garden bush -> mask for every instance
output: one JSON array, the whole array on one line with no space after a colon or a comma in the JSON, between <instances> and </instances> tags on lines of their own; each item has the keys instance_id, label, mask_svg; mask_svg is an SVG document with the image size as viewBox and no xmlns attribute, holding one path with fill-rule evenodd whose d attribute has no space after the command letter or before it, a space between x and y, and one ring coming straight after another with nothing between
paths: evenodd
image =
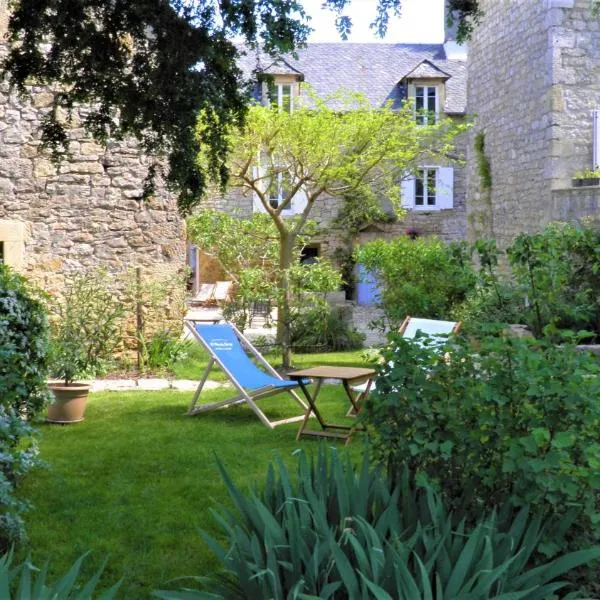
<instances>
[{"instance_id":1,"label":"garden bush","mask_svg":"<svg viewBox=\"0 0 600 600\"><path fill-rule=\"evenodd\" d=\"M520 234L507 251L514 278L528 300L524 315L526 321L536 336L547 334L557 337L561 330L579 331L584 329L597 338L600 334L600 229L566 223L556 223L535 234Z\"/></svg>"},{"instance_id":2,"label":"garden bush","mask_svg":"<svg viewBox=\"0 0 600 600\"><path fill-rule=\"evenodd\" d=\"M19 478L32 469L37 463L37 447L34 440L35 432L30 423L43 409L49 397L45 382L47 373L48 327L46 314L42 303L24 278L14 273L7 266L0 264L0 550L5 550L9 544L24 540L25 532L20 514L26 507L26 503L15 496L15 486Z\"/></svg>"},{"instance_id":3,"label":"garden bush","mask_svg":"<svg viewBox=\"0 0 600 600\"><path fill-rule=\"evenodd\" d=\"M600 514L598 500L600 485L600 367L592 356L579 352L571 345L556 346L547 340L521 339L499 335L484 337L474 345L467 340L454 339L445 355L425 343L411 343L396 335L391 335L392 342L385 352L376 391L368 398L362 415L373 431L375 456L397 473L407 468L419 479L437 487L452 509L474 515L508 500L516 507L532 504L559 523L541 549L551 555L563 547L566 528L572 521L571 540L576 546L600 539Z\"/></svg>"},{"instance_id":4,"label":"garden bush","mask_svg":"<svg viewBox=\"0 0 600 600\"><path fill-rule=\"evenodd\" d=\"M292 322L291 335L292 346L295 351L306 352L339 351L355 350L363 347L365 336L347 323L341 309L334 309L326 304L297 314Z\"/></svg>"},{"instance_id":5,"label":"garden bush","mask_svg":"<svg viewBox=\"0 0 600 600\"><path fill-rule=\"evenodd\" d=\"M554 223L535 234L521 233L506 251L505 261L511 270L499 269L499 260L503 254L492 240L478 240L473 247L479 268L475 286L468 292L466 300L454 316L464 321L466 328L475 335L480 322L525 323L536 337L548 336L556 341L575 335L582 339L597 339L600 334L600 230L594 227L564 223Z\"/></svg>"},{"instance_id":6,"label":"garden bush","mask_svg":"<svg viewBox=\"0 0 600 600\"><path fill-rule=\"evenodd\" d=\"M358 262L381 283L381 304L393 328L397 327L407 315L435 318L447 319L465 299L469 291L475 284L475 274L472 266L470 253L466 244L460 243L447 244L435 237L419 237L415 239L402 235L392 241L376 240L364 245L358 252Z\"/></svg>"},{"instance_id":7,"label":"garden bush","mask_svg":"<svg viewBox=\"0 0 600 600\"><path fill-rule=\"evenodd\" d=\"M568 584L556 580L569 570L600 556L600 547L570 554L534 568L532 562L544 526L540 515L533 516L526 506L514 518L503 524L494 512L471 525L455 522L436 493L409 485L407 476L395 486L379 469L371 469L367 453L358 470L335 452L321 447L317 457L309 460L303 452L299 453L296 477L292 476L280 460L276 470L270 465L264 489L254 488L246 495L238 489L220 462L219 467L237 512L222 511L214 516L227 539L224 547L209 535L204 536L227 571L223 574L202 581L207 591L158 592L157 596L164 599L221 598L324 599L348 600L371 599L458 599L518 598L529 600L547 598Z\"/></svg>"},{"instance_id":8,"label":"garden bush","mask_svg":"<svg viewBox=\"0 0 600 600\"><path fill-rule=\"evenodd\" d=\"M121 321L124 311L120 300L111 285L110 276L105 270L76 272L68 279L61 295L53 297L49 303L49 308L51 319L50 374L71 383L75 377L94 377L105 373L114 361L115 357L114 353L121 341Z\"/></svg>"},{"instance_id":9,"label":"garden bush","mask_svg":"<svg viewBox=\"0 0 600 600\"><path fill-rule=\"evenodd\" d=\"M454 312L454 317L463 322L463 331L475 336L479 335L483 326L492 323L523 323L523 314L526 309L525 296L523 290L505 273L500 273L499 266L499 260L501 253L494 240L483 239L477 241L473 244L472 249L477 267L475 271L475 284L468 290L465 300Z\"/></svg>"}]
</instances>

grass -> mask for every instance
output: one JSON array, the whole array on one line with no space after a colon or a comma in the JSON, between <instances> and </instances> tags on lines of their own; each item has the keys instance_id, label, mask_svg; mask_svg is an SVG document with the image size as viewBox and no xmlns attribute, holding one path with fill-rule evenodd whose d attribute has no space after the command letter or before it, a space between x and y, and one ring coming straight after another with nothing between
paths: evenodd
<instances>
[{"instance_id":1,"label":"grass","mask_svg":"<svg viewBox=\"0 0 600 600\"><path fill-rule=\"evenodd\" d=\"M41 455L48 465L26 479L19 490L34 505L26 516L33 562L39 566L49 558L51 574L63 574L78 556L89 549L94 553L84 564L85 575L90 576L107 555L110 561L103 577L107 584L124 577L121 597L131 599L148 598L154 588L176 588L180 584L168 581L186 575L206 575L218 567L216 561L198 533L201 528L217 534L209 509L231 505L215 465L215 452L223 459L235 481L244 486L263 481L269 460L279 454L288 463L294 463L293 453L298 447L314 452L319 444L312 440L294 441L298 424L290 424L269 431L247 407L240 406L191 418L184 415L191 397L190 392L109 392L90 395L85 422L70 426L43 425L41 429ZM326 418L342 421L348 404L341 386L324 386L318 403ZM296 405L283 394L260 402L270 418L281 418L299 413ZM205 401L214 401L227 397L229 389L207 391ZM359 437L348 447L353 456L359 457L363 447ZM355 364L355 358L348 356L348 362L338 361L334 364ZM315 364L328 358L312 355Z\"/></svg>"}]
</instances>

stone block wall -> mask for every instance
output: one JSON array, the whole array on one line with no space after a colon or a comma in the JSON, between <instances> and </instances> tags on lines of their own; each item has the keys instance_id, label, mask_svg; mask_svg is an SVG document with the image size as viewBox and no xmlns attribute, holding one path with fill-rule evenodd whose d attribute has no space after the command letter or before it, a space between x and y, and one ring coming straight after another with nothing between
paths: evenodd
<instances>
[{"instance_id":1,"label":"stone block wall","mask_svg":"<svg viewBox=\"0 0 600 600\"><path fill-rule=\"evenodd\" d=\"M539 228L541 208L550 202L549 178L551 141L555 132L551 118L552 96L552 55L548 46L548 38L555 9L548 9L548 0L482 0L483 18L470 42L468 63L467 112L475 117L475 125L470 134L467 149L467 219L468 237L473 239L483 234L495 237L501 246L506 246L519 231ZM482 188L477 169L477 157L474 149L475 135L480 131L484 131L486 152L491 164L492 187L490 197Z\"/></svg>"},{"instance_id":2,"label":"stone block wall","mask_svg":"<svg viewBox=\"0 0 600 600\"><path fill-rule=\"evenodd\" d=\"M141 201L142 183L147 171L147 162L132 140L111 144L106 150L98 146L78 125L70 132L72 157L57 168L39 148L39 121L52 101L52 95L45 88L32 88L33 101L23 101L10 94L5 83L0 88L0 241L14 249L18 244L18 253L5 256L7 261L48 291L60 291L66 275L74 271L102 266L117 275L139 265L148 276L183 273L185 266L185 222L177 213L176 199L162 187L150 201Z\"/></svg>"},{"instance_id":3,"label":"stone block wall","mask_svg":"<svg viewBox=\"0 0 600 600\"><path fill-rule=\"evenodd\" d=\"M568 196L570 206L580 206L581 193L568 193L574 171L592 168L592 111L600 108L600 18L593 15L589 0L481 0L484 16L471 41L468 65L468 112L476 116L476 122L467 151L467 209L468 237L472 239L484 235L495 237L503 248L520 232L538 230L549 222L562 219L567 213L562 202ZM480 131L485 133L486 154L491 163L492 189L483 191L477 169L477 157L474 148L475 134Z\"/></svg>"},{"instance_id":4,"label":"stone block wall","mask_svg":"<svg viewBox=\"0 0 600 600\"><path fill-rule=\"evenodd\" d=\"M592 114L595 109L600 109L600 17L592 14L591 2L584 0L573 0L562 3L563 8L555 8L549 11L548 17L551 21L548 41L552 58L553 89L552 98L552 125L551 182L553 190L570 187L572 174L577 171L592 168L593 144L593 133Z\"/></svg>"},{"instance_id":5,"label":"stone block wall","mask_svg":"<svg viewBox=\"0 0 600 600\"><path fill-rule=\"evenodd\" d=\"M549 221L577 222L592 221L598 223L600 219L600 188L596 187L590 187L586 188L568 188L552 191L552 199L549 208Z\"/></svg>"}]
</instances>

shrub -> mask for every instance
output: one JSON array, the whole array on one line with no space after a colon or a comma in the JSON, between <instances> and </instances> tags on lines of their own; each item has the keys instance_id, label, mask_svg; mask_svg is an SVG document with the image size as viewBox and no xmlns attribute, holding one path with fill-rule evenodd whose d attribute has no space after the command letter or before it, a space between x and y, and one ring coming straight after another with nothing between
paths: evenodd
<instances>
[{"instance_id":1,"label":"shrub","mask_svg":"<svg viewBox=\"0 0 600 600\"><path fill-rule=\"evenodd\" d=\"M597 493L600 486L600 376L600 367L592 357L579 352L571 345L555 346L548 341L487 336L474 347L467 340L457 340L444 356L424 343L413 344L393 334L391 344L384 353L384 362L375 392L366 401L363 417L374 431L374 454L396 473L407 468L439 489L450 506L475 514L507 500L517 506L530 504L566 523L575 519L574 541L579 545L589 537L600 540L600 516ZM558 527L542 549L551 555L560 548L562 531Z\"/></svg>"},{"instance_id":2,"label":"shrub","mask_svg":"<svg viewBox=\"0 0 600 600\"><path fill-rule=\"evenodd\" d=\"M0 549L6 549L9 544L24 539L25 531L19 514L26 508L26 503L16 498L15 488L18 478L28 472L37 462L37 447L34 440L34 430L28 421L34 419L44 407L49 398L45 383L47 371L48 329L46 314L43 305L25 279L11 271L7 266L0 264Z\"/></svg>"},{"instance_id":3,"label":"shrub","mask_svg":"<svg viewBox=\"0 0 600 600\"><path fill-rule=\"evenodd\" d=\"M328 304L308 310L297 315L292 323L291 334L291 342L294 350L303 352L320 351L340 351L360 349L363 345L365 336L348 324L344 318L343 311L332 309Z\"/></svg>"},{"instance_id":4,"label":"shrub","mask_svg":"<svg viewBox=\"0 0 600 600\"><path fill-rule=\"evenodd\" d=\"M475 283L472 288L468 290L466 298L460 307L455 311L454 316L463 322L463 330L472 335L478 335L483 325L491 323L519 323L523 321L523 313L525 308L524 293L508 276L499 274L499 258L501 254L494 240L485 239L476 241L472 248L477 260L478 266L476 273Z\"/></svg>"},{"instance_id":5,"label":"shrub","mask_svg":"<svg viewBox=\"0 0 600 600\"><path fill-rule=\"evenodd\" d=\"M447 319L465 299L467 294L476 282L467 245L460 243L447 244L435 237L421 237L413 239L403 236L392 241L376 240L365 245L359 250L358 261L382 284L381 303L387 318L395 328L408 315Z\"/></svg>"},{"instance_id":6,"label":"shrub","mask_svg":"<svg viewBox=\"0 0 600 600\"><path fill-rule=\"evenodd\" d=\"M169 369L175 363L188 357L188 351L193 342L181 338L181 335L175 334L167 330L157 332L152 338L148 344L144 345L143 350L142 364L145 369Z\"/></svg>"},{"instance_id":7,"label":"shrub","mask_svg":"<svg viewBox=\"0 0 600 600\"><path fill-rule=\"evenodd\" d=\"M507 252L514 277L528 299L528 305L524 315L528 325L537 336L567 329L574 331L585 330L600 336L600 229L576 225L555 223L536 234L522 234L517 237Z\"/></svg>"},{"instance_id":8,"label":"shrub","mask_svg":"<svg viewBox=\"0 0 600 600\"><path fill-rule=\"evenodd\" d=\"M566 584L555 580L568 570L600 556L600 548L564 556L534 569L531 564L543 525L540 515L532 517L528 508L523 508L514 519L502 526L495 512L470 527L463 521L456 525L437 494L429 490L410 488L407 477L396 487L377 469L371 469L366 455L360 468L355 470L348 459L341 461L336 452L320 449L316 460L310 460L300 452L296 477L292 477L282 462L278 463L277 472L270 466L264 490L254 489L246 496L235 486L221 462L219 467L237 511L221 513L216 519L228 541L224 547L206 534L206 539L228 573L205 583L212 594L191 591L156 593L162 599L205 598L318 598L322 599L397 598L517 598L528 600L547 597Z\"/></svg>"},{"instance_id":9,"label":"shrub","mask_svg":"<svg viewBox=\"0 0 600 600\"><path fill-rule=\"evenodd\" d=\"M120 321L123 315L121 303L111 286L108 273L103 270L75 273L67 283L61 296L54 297L49 307L52 313L51 324L51 343L50 368L52 376L63 379L69 384L77 377L91 377L104 373L114 358L114 352L121 340L120 331Z\"/></svg>"}]
</instances>

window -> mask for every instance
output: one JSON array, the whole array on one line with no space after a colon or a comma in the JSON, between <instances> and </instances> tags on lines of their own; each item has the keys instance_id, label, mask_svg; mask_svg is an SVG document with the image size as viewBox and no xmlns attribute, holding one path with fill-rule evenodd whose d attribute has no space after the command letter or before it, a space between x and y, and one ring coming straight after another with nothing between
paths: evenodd
<instances>
[{"instance_id":1,"label":"window","mask_svg":"<svg viewBox=\"0 0 600 600\"><path fill-rule=\"evenodd\" d=\"M4 242L0 241L0 264L3 264L4 262Z\"/></svg>"},{"instance_id":2,"label":"window","mask_svg":"<svg viewBox=\"0 0 600 600\"><path fill-rule=\"evenodd\" d=\"M291 176L287 171L274 173L269 179L268 196L270 205L273 209L277 209L282 202L287 198L291 190L292 186ZM291 210L291 202L286 208L287 210Z\"/></svg>"},{"instance_id":3,"label":"window","mask_svg":"<svg viewBox=\"0 0 600 600\"><path fill-rule=\"evenodd\" d=\"M311 265L316 263L319 256L319 246L305 246L301 252L300 259L300 263L304 265Z\"/></svg>"},{"instance_id":4,"label":"window","mask_svg":"<svg viewBox=\"0 0 600 600\"><path fill-rule=\"evenodd\" d=\"M294 83L286 83L270 82L268 89L268 93L270 102L273 107L277 107L286 112L291 112L294 108Z\"/></svg>"},{"instance_id":5,"label":"window","mask_svg":"<svg viewBox=\"0 0 600 600\"><path fill-rule=\"evenodd\" d=\"M421 211L435 211L445 209L452 209L454 205L453 191L454 183L454 173L452 167L429 166L422 166L416 170L414 175L409 176L401 181L401 203L404 208Z\"/></svg>"},{"instance_id":6,"label":"window","mask_svg":"<svg viewBox=\"0 0 600 600\"><path fill-rule=\"evenodd\" d=\"M418 124L425 125L429 123L435 123L437 120L439 111L438 90L438 86L423 86L417 85L415 88L415 104L416 120Z\"/></svg>"},{"instance_id":7,"label":"window","mask_svg":"<svg viewBox=\"0 0 600 600\"><path fill-rule=\"evenodd\" d=\"M415 198L414 203L416 207L431 206L436 206L436 191L437 169L433 168L424 168L417 171L415 182Z\"/></svg>"}]
</instances>

